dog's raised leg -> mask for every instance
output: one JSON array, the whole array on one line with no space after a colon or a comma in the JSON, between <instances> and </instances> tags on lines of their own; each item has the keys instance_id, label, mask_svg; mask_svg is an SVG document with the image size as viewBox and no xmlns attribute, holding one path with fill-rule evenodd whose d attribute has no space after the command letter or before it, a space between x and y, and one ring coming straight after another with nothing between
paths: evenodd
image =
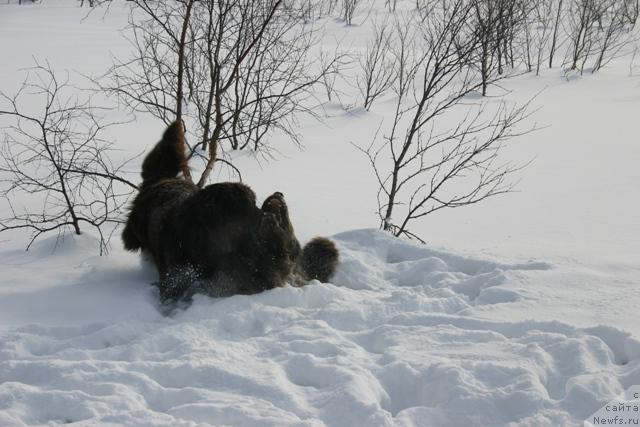
<instances>
[{"instance_id":1,"label":"dog's raised leg","mask_svg":"<svg viewBox=\"0 0 640 427\"><path fill-rule=\"evenodd\" d=\"M329 239L322 237L317 237L308 242L300 251L300 245L294 234L293 227L290 221L287 206L282 193L276 192L267 198L264 202L262 208L263 211L274 215L279 225L289 237L290 241L290 252L295 265L296 280L297 284L303 284L314 279L324 282L328 282L335 272L339 261L339 253L334 243Z\"/></svg>"}]
</instances>

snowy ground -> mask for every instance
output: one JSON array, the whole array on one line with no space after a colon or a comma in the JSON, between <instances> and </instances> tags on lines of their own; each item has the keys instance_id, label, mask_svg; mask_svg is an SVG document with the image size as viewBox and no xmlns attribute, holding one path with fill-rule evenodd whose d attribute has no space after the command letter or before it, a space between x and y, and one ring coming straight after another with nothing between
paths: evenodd
<instances>
[{"instance_id":1,"label":"snowy ground","mask_svg":"<svg viewBox=\"0 0 640 427\"><path fill-rule=\"evenodd\" d=\"M341 249L342 263L333 283L272 290L259 295L214 299L199 296L190 308L167 314L158 305L152 268L121 249L117 238L108 257L93 256L95 244L90 235L66 239L53 255L54 237L37 242L28 253L22 252L23 236L0 235L0 425L148 425L471 426L576 426L627 387L640 384L640 286L639 145L640 80L629 75L629 58L598 74L568 81L555 69L537 77L525 75L507 83L514 99L523 101L539 91L537 121L546 128L518 140L508 153L515 160L535 160L522 174L519 192L465 209L443 212L417 226L427 246L396 240L368 227L376 227L374 182L365 160L349 142L365 144L391 105L383 100L369 113L328 104L325 124L303 120L304 152L283 144L278 160L258 165L252 158L238 158L246 180L261 197L280 189L287 197L300 240L319 234L332 235ZM52 66L100 73L109 63L109 52L127 49L118 33L126 15L117 7L107 16L84 17L73 0L30 6L0 5L0 90L13 92L22 78L18 69L32 64L31 56L50 59ZM119 130L118 146L134 154L152 145L163 130L153 120L141 120ZM338 22L327 23L331 41L349 35L356 41L367 35L367 26L349 28Z\"/></svg>"},{"instance_id":2,"label":"snowy ground","mask_svg":"<svg viewBox=\"0 0 640 427\"><path fill-rule=\"evenodd\" d=\"M640 381L640 342L614 327L578 328L566 322L547 320L486 320L483 315L495 307L528 298L526 274L547 272L553 266L543 263L506 264L458 256L399 241L372 229L334 235L342 252L342 265L333 285L317 283L303 288L283 288L257 295L215 299L199 297L189 309L165 316L159 311L156 295L148 285L153 273L126 256L88 259L41 290L6 294L0 301L0 319L7 327L0 345L0 408L0 423L9 425L57 423L147 425L328 425L332 426L453 425L570 425L587 417L612 396ZM61 260L80 259L87 248L81 244L43 260L41 250L49 250L44 242L28 256L42 261L35 270L47 275ZM30 262L21 254L9 254L8 261Z\"/></svg>"}]
</instances>

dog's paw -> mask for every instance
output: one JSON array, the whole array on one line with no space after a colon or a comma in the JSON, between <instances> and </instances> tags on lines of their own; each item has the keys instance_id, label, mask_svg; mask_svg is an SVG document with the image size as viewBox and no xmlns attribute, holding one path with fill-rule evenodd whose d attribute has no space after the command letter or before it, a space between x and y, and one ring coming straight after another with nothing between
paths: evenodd
<instances>
[{"instance_id":1,"label":"dog's paw","mask_svg":"<svg viewBox=\"0 0 640 427\"><path fill-rule=\"evenodd\" d=\"M264 214L272 214L275 218L280 228L281 228L288 233L293 234L293 227L289 218L288 208L283 195L281 192L275 192L266 199L263 204L261 209Z\"/></svg>"}]
</instances>

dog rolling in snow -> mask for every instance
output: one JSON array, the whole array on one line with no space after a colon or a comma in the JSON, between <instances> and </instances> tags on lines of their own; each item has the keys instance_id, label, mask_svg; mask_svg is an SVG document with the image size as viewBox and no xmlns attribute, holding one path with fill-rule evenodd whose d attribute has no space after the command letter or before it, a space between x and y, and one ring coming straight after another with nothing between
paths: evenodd
<instances>
[{"instance_id":1,"label":"dog rolling in snow","mask_svg":"<svg viewBox=\"0 0 640 427\"><path fill-rule=\"evenodd\" d=\"M161 140L145 158L142 167L142 185L133 202L122 236L126 250L147 252L158 269L160 298L164 302L189 299L194 293L203 293L213 296L226 296L236 294L251 294L281 286L286 283L303 284L313 279L327 282L335 272L338 262L338 251L331 240L319 237L312 240L302 248L295 236L283 195L277 192L268 197L259 208L256 204L256 196L248 186L240 183L216 183L201 189L178 175L187 162L184 150L182 127L176 122L167 128Z\"/></svg>"}]
</instances>

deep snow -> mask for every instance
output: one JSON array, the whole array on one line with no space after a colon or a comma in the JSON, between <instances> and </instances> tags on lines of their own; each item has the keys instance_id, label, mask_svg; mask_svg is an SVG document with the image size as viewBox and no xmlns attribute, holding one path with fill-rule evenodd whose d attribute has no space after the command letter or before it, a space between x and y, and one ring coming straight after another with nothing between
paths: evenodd
<instances>
[{"instance_id":1,"label":"deep snow","mask_svg":"<svg viewBox=\"0 0 640 427\"><path fill-rule=\"evenodd\" d=\"M517 161L535 160L520 175L519 192L464 209L442 212L415 226L429 244L425 246L397 240L370 228L377 226L374 180L363 156L349 143L365 144L392 106L387 96L369 112L327 103L325 123L302 119L303 152L278 140L279 157L267 163L242 154L236 161L260 199L278 189L286 195L299 238L304 241L317 234L332 235L341 250L341 266L333 283L277 289L259 295L214 299L198 296L191 307L167 313L157 303L153 269L135 255L124 252L115 237L110 255L98 258L92 236L66 237L52 255L56 235L38 242L28 253L23 252L24 235L0 234L0 425L147 425L474 426L575 426L623 390L640 382L640 324L638 317L640 275L639 162L640 85L637 77L629 77L629 58L622 58L601 74L568 80L556 69L506 82L510 100L525 101L538 92L536 120L543 128L514 142L506 154ZM109 65L109 50L120 54L128 49L118 33L126 16L116 2L108 15L89 15L72 0L50 1L37 5L0 5L0 90L13 93L23 76L18 69L32 65L32 56L49 59L53 67L97 74ZM154 144L163 129L157 122L142 117L113 134L124 153L137 154ZM347 28L342 22L328 21L327 46L338 40L361 47L371 31L367 24ZM135 180L138 164L132 164L131 175Z\"/></svg>"},{"instance_id":2,"label":"deep snow","mask_svg":"<svg viewBox=\"0 0 640 427\"><path fill-rule=\"evenodd\" d=\"M155 292L144 282L152 280L152 274L127 257L92 258L81 263L66 281L35 291L4 296L0 302L3 324L18 323L6 329L0 344L0 423L7 425L73 423L77 425L310 425L348 426L437 425L568 425L581 421L622 390L640 381L640 341L612 327L578 328L566 322L537 320L487 320L478 315L478 309L528 298L524 293L502 286L521 274L551 269L546 263L505 264L458 256L397 240L375 230L358 230L333 236L342 251L342 264L333 284L314 283L303 288L285 287L257 295L215 299L199 296L188 310L179 309L167 316L160 313ZM64 260L82 260L84 248L80 245L65 252ZM34 257L47 247L45 242L36 246Z\"/></svg>"}]
</instances>

